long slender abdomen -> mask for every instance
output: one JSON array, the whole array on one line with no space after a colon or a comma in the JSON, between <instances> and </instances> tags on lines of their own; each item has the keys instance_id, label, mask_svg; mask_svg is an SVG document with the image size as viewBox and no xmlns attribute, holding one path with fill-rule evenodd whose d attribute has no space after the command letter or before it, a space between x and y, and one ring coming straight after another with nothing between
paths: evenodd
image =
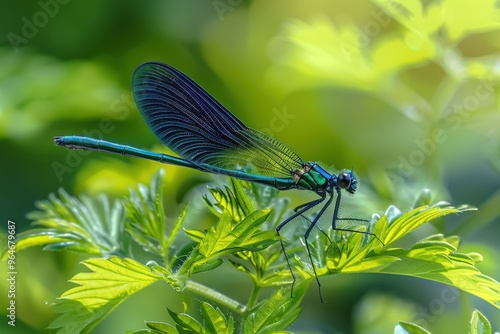
<instances>
[{"instance_id":1,"label":"long slender abdomen","mask_svg":"<svg viewBox=\"0 0 500 334\"><path fill-rule=\"evenodd\" d=\"M169 155L145 150L129 146L87 137L75 136L56 136L54 139L55 144L59 146L63 146L70 149L89 150L99 151L147 159L159 162L161 163L182 166L195 169L202 170L199 166L187 160Z\"/></svg>"}]
</instances>

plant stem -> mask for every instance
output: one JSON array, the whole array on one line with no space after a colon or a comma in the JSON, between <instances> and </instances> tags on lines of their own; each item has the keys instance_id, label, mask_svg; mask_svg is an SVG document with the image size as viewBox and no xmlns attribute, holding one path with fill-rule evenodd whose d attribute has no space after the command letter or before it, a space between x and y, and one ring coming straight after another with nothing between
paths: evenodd
<instances>
[{"instance_id":1,"label":"plant stem","mask_svg":"<svg viewBox=\"0 0 500 334\"><path fill-rule=\"evenodd\" d=\"M251 295L247 304L246 308L248 309L252 308L257 300L261 287L257 285L254 282L254 286L252 290Z\"/></svg>"},{"instance_id":2,"label":"plant stem","mask_svg":"<svg viewBox=\"0 0 500 334\"><path fill-rule=\"evenodd\" d=\"M227 296L216 291L206 286L196 282L188 280L185 287L186 290L197 294L203 297L211 300L225 307L238 314L243 315L244 311L246 310L246 306L232 299Z\"/></svg>"}]
</instances>

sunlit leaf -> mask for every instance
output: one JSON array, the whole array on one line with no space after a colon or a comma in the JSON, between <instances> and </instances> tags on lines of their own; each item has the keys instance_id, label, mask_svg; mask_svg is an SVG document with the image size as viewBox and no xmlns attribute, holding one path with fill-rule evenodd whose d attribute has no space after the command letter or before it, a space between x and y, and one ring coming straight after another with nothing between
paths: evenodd
<instances>
[{"instance_id":1,"label":"sunlit leaf","mask_svg":"<svg viewBox=\"0 0 500 334\"><path fill-rule=\"evenodd\" d=\"M168 247L168 242L172 242L173 240L166 241L165 228L165 213L163 208L162 181L165 170L161 169L152 177L149 187L139 184L138 191L130 190L130 197L125 199L124 202L127 214L127 223L126 227L127 231L133 238L138 243L147 251L165 257ZM181 228L177 227L176 231Z\"/></svg>"},{"instance_id":2,"label":"sunlit leaf","mask_svg":"<svg viewBox=\"0 0 500 334\"><path fill-rule=\"evenodd\" d=\"M442 243L438 244L434 242L428 243L424 240L418 243L399 257L400 261L395 262L381 270L380 272L411 276L435 281L453 286L459 289L477 296L488 302L498 308L500 308L500 283L493 279L483 274L476 268L472 258L468 257L456 252L455 247L447 243L445 238L441 237ZM467 257L467 261L462 260Z\"/></svg>"},{"instance_id":3,"label":"sunlit leaf","mask_svg":"<svg viewBox=\"0 0 500 334\"><path fill-rule=\"evenodd\" d=\"M289 288L285 289L281 288L273 295L268 299L259 305L255 313L253 313L244 321L244 333L268 333L285 329L292 324L299 315L302 309L299 305L302 299L307 291L311 281L312 280L308 279L296 284L293 291L293 298Z\"/></svg>"},{"instance_id":4,"label":"sunlit leaf","mask_svg":"<svg viewBox=\"0 0 500 334\"><path fill-rule=\"evenodd\" d=\"M424 9L420 0L412 0L408 1L400 0L374 0L374 2L388 13L397 21L417 36L424 38L426 38L428 34L437 30L445 22L445 14L442 6L438 3L434 3L428 6Z\"/></svg>"},{"instance_id":5,"label":"sunlit leaf","mask_svg":"<svg viewBox=\"0 0 500 334\"><path fill-rule=\"evenodd\" d=\"M131 259L121 259L117 257L107 259L92 258L82 262L93 272L80 273L74 276L70 281L79 285L63 293L56 304L56 311L61 314L50 324L49 328L56 329L61 333L71 332L87 333L130 295L146 287L160 279L161 277L152 273L149 268Z\"/></svg>"},{"instance_id":6,"label":"sunlit leaf","mask_svg":"<svg viewBox=\"0 0 500 334\"><path fill-rule=\"evenodd\" d=\"M430 220L438 218L448 214L463 211L452 207L434 207L422 206L405 213L389 225L389 227L386 233L382 238L382 241L387 245L402 237Z\"/></svg>"},{"instance_id":7,"label":"sunlit leaf","mask_svg":"<svg viewBox=\"0 0 500 334\"><path fill-rule=\"evenodd\" d=\"M158 322L146 321L146 324L150 329L155 331L155 333L175 334L179 333L178 332L175 328L175 327L169 324L165 323ZM131 333L134 334L135 332Z\"/></svg>"},{"instance_id":8,"label":"sunlit leaf","mask_svg":"<svg viewBox=\"0 0 500 334\"><path fill-rule=\"evenodd\" d=\"M388 246L425 223L444 215L471 210L469 207L455 208L443 203L432 207L424 206L411 210L394 218L389 225L386 215L381 217L374 227L374 231L378 231L378 237L383 241L384 245L374 237L367 243L362 243L362 234L351 232L347 239L334 242L326 245L326 264L323 263L317 255L312 255L315 260L318 274L322 276L337 273L353 273L370 272L387 273L417 277L450 285L479 297L500 309L500 283L493 279L481 273L476 267L476 260L483 260L476 254L458 253L459 238L455 236L446 238L442 235L431 236L418 242L412 247L408 249L389 248ZM311 243L312 252L322 252L321 247ZM308 269L303 265L297 268L302 272ZM383 229L376 227L382 224L388 227Z\"/></svg>"},{"instance_id":9,"label":"sunlit leaf","mask_svg":"<svg viewBox=\"0 0 500 334\"><path fill-rule=\"evenodd\" d=\"M480 312L478 310L474 310L472 317L470 321L470 325L469 334L491 334L492 332L492 328L490 323L486 317Z\"/></svg>"},{"instance_id":10,"label":"sunlit leaf","mask_svg":"<svg viewBox=\"0 0 500 334\"><path fill-rule=\"evenodd\" d=\"M58 196L51 194L47 200L37 202L38 211L30 213L28 217L34 220L34 224L41 227L17 234L16 251L35 246L43 246L46 250L69 251L80 252L95 255L124 255L128 250L128 239L123 232L125 217L123 207L119 201L115 201L111 207L107 196L100 196L95 200L83 196L76 198L61 189Z\"/></svg>"},{"instance_id":11,"label":"sunlit leaf","mask_svg":"<svg viewBox=\"0 0 500 334\"><path fill-rule=\"evenodd\" d=\"M200 264L194 266L194 269L192 270L192 274L201 273L199 272L209 271L214 269L222 265L223 261L222 259L214 259L207 262L204 262Z\"/></svg>"},{"instance_id":12,"label":"sunlit leaf","mask_svg":"<svg viewBox=\"0 0 500 334\"><path fill-rule=\"evenodd\" d=\"M202 313L204 320L204 328L206 333L210 333L231 334L234 332L234 321L232 317L229 317L229 321L226 320L226 318L219 308L215 308L208 303L204 302L202 305Z\"/></svg>"},{"instance_id":13,"label":"sunlit leaf","mask_svg":"<svg viewBox=\"0 0 500 334\"><path fill-rule=\"evenodd\" d=\"M169 314L175 322L177 330L181 333L203 333L203 326L195 319L189 315L184 313L178 314L168 309Z\"/></svg>"},{"instance_id":14,"label":"sunlit leaf","mask_svg":"<svg viewBox=\"0 0 500 334\"><path fill-rule=\"evenodd\" d=\"M235 222L241 221L242 217L242 210L239 206L238 201L232 192L230 188L226 187L224 192L222 189L210 187L208 188L212 195L216 203L212 203L205 195L203 198L205 203L212 213L219 217L221 216L222 212L226 211L231 214Z\"/></svg>"},{"instance_id":15,"label":"sunlit leaf","mask_svg":"<svg viewBox=\"0 0 500 334\"><path fill-rule=\"evenodd\" d=\"M207 257L212 256L216 253L233 249L238 250L250 248L261 242L264 238L258 237L263 235L259 233L260 227L264 222L268 216L270 212L269 210L259 210L252 213L232 229L231 216L226 210L223 214L218 224L210 229L205 237L202 241L199 246L200 253ZM270 236L269 234L265 234L265 236Z\"/></svg>"},{"instance_id":16,"label":"sunlit leaf","mask_svg":"<svg viewBox=\"0 0 500 334\"><path fill-rule=\"evenodd\" d=\"M431 333L419 326L413 323L400 321L396 326L394 330L394 334L431 334Z\"/></svg>"},{"instance_id":17,"label":"sunlit leaf","mask_svg":"<svg viewBox=\"0 0 500 334\"><path fill-rule=\"evenodd\" d=\"M445 0L443 4L446 16L445 25L446 30L450 38L455 41L461 39L469 34L485 32L500 29L500 10L498 7L496 0L485 0L473 3L473 13L471 16L471 8L467 2L449 0Z\"/></svg>"},{"instance_id":18,"label":"sunlit leaf","mask_svg":"<svg viewBox=\"0 0 500 334\"><path fill-rule=\"evenodd\" d=\"M255 211L255 208L252 202L249 197L245 192L241 183L242 182L237 179L233 178L229 178L232 188L234 192L235 199L237 200L239 208L241 208L242 213L246 216Z\"/></svg>"}]
</instances>

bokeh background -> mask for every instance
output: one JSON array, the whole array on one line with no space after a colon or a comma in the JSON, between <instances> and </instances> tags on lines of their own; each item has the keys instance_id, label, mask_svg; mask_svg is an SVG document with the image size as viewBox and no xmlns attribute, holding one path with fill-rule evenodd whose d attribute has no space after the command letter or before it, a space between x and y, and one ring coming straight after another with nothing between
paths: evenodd
<instances>
[{"instance_id":1,"label":"bokeh background","mask_svg":"<svg viewBox=\"0 0 500 334\"><path fill-rule=\"evenodd\" d=\"M159 166L150 162L99 153L82 154L53 146L53 135L85 135L154 150L168 152L150 132L133 104L130 86L133 70L141 63L154 60L174 65L199 83L245 123L284 142L306 160L320 161L337 168L354 167L361 181L360 193L345 201L344 212L354 216L368 217L375 212L381 214L391 204L407 211L424 188L430 188L433 202L446 199L455 205L470 204L481 209L418 230L407 243L437 232L462 236L462 250L480 252L486 260L478 266L487 275L500 279L500 219L500 8L497 1L392 1L376 0L326 1L266 0L102 1L40 0L39 2L0 2L0 209L3 227L12 219L19 233L31 225L25 214L35 209L34 203L62 187L71 193L94 196L102 192L119 199L139 182L146 183ZM499 331L500 323L499 311L486 303L441 284L403 277L373 275L354 275L323 279L325 304L319 304L316 288L310 290L301 315L290 331L306 333L390 333L398 320L413 321L436 333L465 333L472 310L478 307ZM66 281L83 267L77 263L84 257L32 249L17 254L17 325L14 330L1 320L1 333L40 333L55 316L50 304L72 285ZM182 298L165 285L157 284L131 297L95 329L94 333L116 333L144 327L143 320L169 321L165 307L180 311ZM175 218L189 198L192 202L192 220L211 219L201 201L207 184L226 183L226 179L166 165L166 208L170 217ZM244 290L249 284L230 268L223 268L224 276L200 276L205 283L245 300ZM285 194L297 205L312 197L292 191ZM6 310L5 273L2 269L0 304Z\"/></svg>"}]
</instances>

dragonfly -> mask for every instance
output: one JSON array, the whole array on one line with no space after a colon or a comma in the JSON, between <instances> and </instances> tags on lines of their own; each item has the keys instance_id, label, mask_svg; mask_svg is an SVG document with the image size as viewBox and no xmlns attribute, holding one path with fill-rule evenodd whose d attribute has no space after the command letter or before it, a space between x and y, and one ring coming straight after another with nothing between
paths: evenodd
<instances>
[{"instance_id":1,"label":"dragonfly","mask_svg":"<svg viewBox=\"0 0 500 334\"><path fill-rule=\"evenodd\" d=\"M337 221L345 219L339 217L339 210L343 191L354 195L358 187L358 179L352 170L344 169L336 173L330 173L316 162L305 162L293 151L284 144L262 132L249 128L206 91L186 75L172 66L159 62L148 62L139 66L134 72L132 82L133 97L140 113L151 131L168 147L179 156L174 156L92 138L79 136L54 136L54 144L71 149L100 151L147 159L161 163L175 165L215 174L219 174L273 187L279 190L297 189L310 191L315 193L320 197L295 208L293 214L278 225L276 230L292 279L292 294L296 279L280 232L290 222L300 216L305 217L306 212L318 206L322 205L313 219L306 218L309 224L304 235L305 245L318 286L321 301L321 286L308 242L308 237L320 218L335 199L331 226L333 230L363 233L378 237L370 232L337 228ZM367 220L351 218L347 219L367 222Z\"/></svg>"}]
</instances>

